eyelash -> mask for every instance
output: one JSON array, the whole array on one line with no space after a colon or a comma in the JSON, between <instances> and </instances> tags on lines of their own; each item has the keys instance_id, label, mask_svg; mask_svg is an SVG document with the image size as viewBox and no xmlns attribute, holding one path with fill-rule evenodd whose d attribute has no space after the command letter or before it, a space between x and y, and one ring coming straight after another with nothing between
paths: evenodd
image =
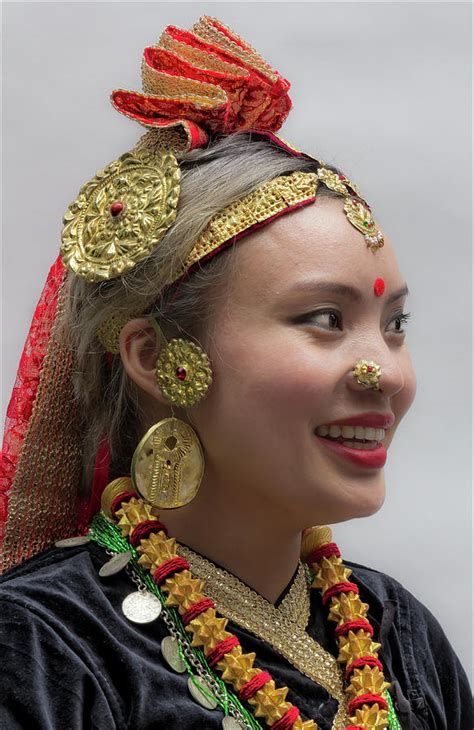
<instances>
[{"instance_id":1,"label":"eyelash","mask_svg":"<svg viewBox=\"0 0 474 730\"><path fill-rule=\"evenodd\" d=\"M342 316L338 310L330 309L325 309L323 310L316 310L305 315L298 319L298 323L304 323L308 322L312 319L317 315L328 314L334 314L339 317L340 320L342 320ZM400 313L395 316L389 323L390 324L395 321L399 320L403 323L407 323L412 315L409 311L406 313ZM401 330L395 331L395 334L405 334L407 330L403 329ZM331 331L332 328L322 328Z\"/></svg>"}]
</instances>

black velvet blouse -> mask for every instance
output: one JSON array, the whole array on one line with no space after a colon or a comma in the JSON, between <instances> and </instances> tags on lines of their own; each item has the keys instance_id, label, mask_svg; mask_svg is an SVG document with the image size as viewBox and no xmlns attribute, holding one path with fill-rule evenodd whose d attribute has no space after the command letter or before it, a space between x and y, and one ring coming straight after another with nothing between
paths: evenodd
<instances>
[{"instance_id":1,"label":"black velvet blouse","mask_svg":"<svg viewBox=\"0 0 474 730\"><path fill-rule=\"evenodd\" d=\"M80 730L169 729L190 730L222 728L223 713L219 709L207 710L193 699L187 688L187 675L175 673L161 657L160 642L169 632L162 618L147 624L130 623L121 610L122 600L136 588L124 571L107 579L101 579L97 571L109 558L102 547L92 542L72 548L53 548L6 572L0 579L0 617L1 697L0 730ZM374 629L374 640L381 643L380 657L400 724L404 730L472 730L472 696L467 677L441 626L432 613L396 580L378 571L344 560L359 588L361 600L369 604L368 617ZM298 707L303 719L313 719L321 730L331 730L339 703L323 687L303 674L270 645L231 621L227 629L237 635L245 652L256 652L255 666L268 670L278 686L288 686L287 700ZM336 658L338 654L333 622L329 622L318 590L312 590L307 633ZM295 580L297 573L274 605L281 604Z\"/></svg>"}]
</instances>

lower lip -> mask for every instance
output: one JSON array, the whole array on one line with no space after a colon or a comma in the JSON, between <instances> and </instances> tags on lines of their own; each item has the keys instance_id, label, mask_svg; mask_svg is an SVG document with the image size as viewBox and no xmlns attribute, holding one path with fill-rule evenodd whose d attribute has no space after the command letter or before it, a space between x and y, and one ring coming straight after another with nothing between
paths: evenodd
<instances>
[{"instance_id":1,"label":"lower lip","mask_svg":"<svg viewBox=\"0 0 474 730\"><path fill-rule=\"evenodd\" d=\"M360 466L370 468L381 468L385 465L387 458L387 452L384 446L381 444L374 448L369 450L354 449L346 446L337 441L318 436L315 437L327 448L339 456Z\"/></svg>"}]
</instances>

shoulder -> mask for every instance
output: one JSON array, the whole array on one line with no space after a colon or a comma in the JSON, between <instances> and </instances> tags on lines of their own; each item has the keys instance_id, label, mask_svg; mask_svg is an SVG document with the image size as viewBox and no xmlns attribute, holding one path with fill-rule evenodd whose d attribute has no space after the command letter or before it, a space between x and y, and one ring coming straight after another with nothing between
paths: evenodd
<instances>
[{"instance_id":1,"label":"shoulder","mask_svg":"<svg viewBox=\"0 0 474 730\"><path fill-rule=\"evenodd\" d=\"M97 670L99 663L93 650L94 638L98 637L93 620L88 618L85 597L90 596L97 608L100 594L94 586L95 561L99 557L88 550L64 550L53 548L30 559L0 576L0 651L2 655L1 693L5 700L0 713L0 725L11 728L30 727L81 727L87 710L91 728L100 728L100 718L104 718L111 726L116 726L121 714L119 702L107 682Z\"/></svg>"},{"instance_id":2,"label":"shoulder","mask_svg":"<svg viewBox=\"0 0 474 730\"><path fill-rule=\"evenodd\" d=\"M28 613L30 622L43 622L60 633L64 633L67 626L78 620L86 605L85 597L94 604L100 602L102 593L98 570L103 561L100 549L95 545L88 544L69 549L52 548L27 560L0 576L0 601L3 607L0 620L13 613Z\"/></svg>"}]
</instances>

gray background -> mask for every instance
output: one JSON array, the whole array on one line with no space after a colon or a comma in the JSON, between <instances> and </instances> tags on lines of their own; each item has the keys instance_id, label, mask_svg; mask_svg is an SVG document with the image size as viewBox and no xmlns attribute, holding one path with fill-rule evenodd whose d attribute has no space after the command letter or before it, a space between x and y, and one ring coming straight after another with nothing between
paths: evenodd
<instances>
[{"instance_id":1,"label":"gray background","mask_svg":"<svg viewBox=\"0 0 474 730\"><path fill-rule=\"evenodd\" d=\"M4 3L4 181L2 411L4 415L29 322L49 268L58 252L62 215L80 188L98 169L134 145L144 129L114 111L107 98L116 87L140 90L140 61L144 46L154 44L167 23L187 28L202 14L216 15L250 43L292 83L293 110L281 131L282 137L326 161L339 165L361 187L398 251L401 270L412 293L406 305L414 318L405 326L418 380L417 396L391 446L386 467L387 499L378 515L335 526L334 535L345 557L395 576L433 612L442 625L467 671L471 673L471 371L470 130L470 7L469 3L92 3L41 3Z\"/></svg>"}]
</instances>

